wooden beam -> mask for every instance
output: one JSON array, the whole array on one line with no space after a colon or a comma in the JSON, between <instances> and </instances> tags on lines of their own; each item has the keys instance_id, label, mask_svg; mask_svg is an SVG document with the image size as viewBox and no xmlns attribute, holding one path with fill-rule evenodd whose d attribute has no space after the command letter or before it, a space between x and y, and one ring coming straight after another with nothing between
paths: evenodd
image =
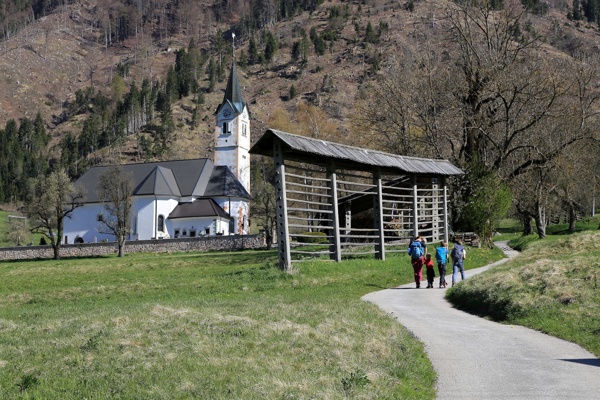
<instances>
[{"instance_id":1,"label":"wooden beam","mask_svg":"<svg viewBox=\"0 0 600 400\"><path fill-rule=\"evenodd\" d=\"M333 237L330 243L330 258L337 262L341 262L341 252L339 222L338 195L337 197L337 177L335 167L335 160L329 160L327 167L327 176L329 181L330 193L331 197L329 198L330 202L330 209L332 212L330 227Z\"/></svg>"},{"instance_id":2,"label":"wooden beam","mask_svg":"<svg viewBox=\"0 0 600 400\"><path fill-rule=\"evenodd\" d=\"M416 175L413 175L413 189L412 204L413 238L415 238L419 235L418 218L418 195L417 186L418 184Z\"/></svg>"},{"instance_id":3,"label":"wooden beam","mask_svg":"<svg viewBox=\"0 0 600 400\"><path fill-rule=\"evenodd\" d=\"M277 231L278 251L279 267L288 272L292 272L292 267L290 245L287 203L286 194L286 186L284 158L281 140L278 139L273 142L273 151L275 171L276 208L277 216Z\"/></svg>"},{"instance_id":4,"label":"wooden beam","mask_svg":"<svg viewBox=\"0 0 600 400\"><path fill-rule=\"evenodd\" d=\"M374 199L374 215L375 229L378 231L377 244L376 246L377 258L381 260L385 260L385 242L384 238L385 236L383 220L383 214L382 210L383 204L383 193L381 175L381 170L377 167L373 172L373 183L376 187L377 195Z\"/></svg>"},{"instance_id":5,"label":"wooden beam","mask_svg":"<svg viewBox=\"0 0 600 400\"><path fill-rule=\"evenodd\" d=\"M447 182L446 177L442 178L443 190L443 210L444 232L444 239L447 244L449 241L449 236L448 213L448 193Z\"/></svg>"}]
</instances>

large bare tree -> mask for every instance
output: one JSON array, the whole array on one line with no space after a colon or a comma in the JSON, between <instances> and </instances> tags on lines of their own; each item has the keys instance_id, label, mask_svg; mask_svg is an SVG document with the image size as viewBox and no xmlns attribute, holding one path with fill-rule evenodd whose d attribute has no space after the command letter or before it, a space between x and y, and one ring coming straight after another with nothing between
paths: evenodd
<instances>
[{"instance_id":1,"label":"large bare tree","mask_svg":"<svg viewBox=\"0 0 600 400\"><path fill-rule=\"evenodd\" d=\"M125 244L131 228L131 211L133 200L132 196L134 185L131 175L125 172L122 167L118 166L111 167L104 173L100 177L98 185L98 193L100 198L104 200L103 208L105 212L100 219L102 226L101 232L105 233L109 233L115 236L118 246L118 256L122 257Z\"/></svg>"},{"instance_id":2,"label":"large bare tree","mask_svg":"<svg viewBox=\"0 0 600 400\"><path fill-rule=\"evenodd\" d=\"M42 234L48 238L53 248L54 255L54 259L59 259L63 233L64 219L69 217L75 209L83 205L82 201L84 196L83 190L75 186L63 169L52 172L48 177L40 177L33 180L30 189L30 198L26 210L30 219L32 232Z\"/></svg>"},{"instance_id":3,"label":"large bare tree","mask_svg":"<svg viewBox=\"0 0 600 400\"><path fill-rule=\"evenodd\" d=\"M580 60L561 55L549 61L539 37L524 29L526 13L520 2L507 1L503 9L495 10L486 2L472 2L449 5L444 20L448 39L443 46L427 46L412 52L400 62L392 56L388 61L382 77L367 96L358 119L366 132L381 136L381 142L402 154L448 158L465 170L466 174L456 182L452 204L453 217L458 224L468 221L461 212L478 190L477 183L487 181L484 177L493 174L509 186L522 174L530 179L548 177L546 169L552 168L557 159L572 145L592 138L599 122L596 114L590 111L597 107L597 90L592 86L594 69L584 67ZM541 190L545 187L543 179L530 185ZM531 214L543 215L543 210L528 209ZM442 39L431 36L430 41Z\"/></svg>"}]
</instances>

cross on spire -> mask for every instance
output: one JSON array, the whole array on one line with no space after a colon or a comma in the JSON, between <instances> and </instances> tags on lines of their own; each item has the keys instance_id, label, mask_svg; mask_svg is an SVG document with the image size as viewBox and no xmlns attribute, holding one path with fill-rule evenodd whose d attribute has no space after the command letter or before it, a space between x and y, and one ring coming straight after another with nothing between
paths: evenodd
<instances>
[{"instance_id":1,"label":"cross on spire","mask_svg":"<svg viewBox=\"0 0 600 400\"><path fill-rule=\"evenodd\" d=\"M235 34L236 33L232 32L232 53L234 60L235 58Z\"/></svg>"}]
</instances>

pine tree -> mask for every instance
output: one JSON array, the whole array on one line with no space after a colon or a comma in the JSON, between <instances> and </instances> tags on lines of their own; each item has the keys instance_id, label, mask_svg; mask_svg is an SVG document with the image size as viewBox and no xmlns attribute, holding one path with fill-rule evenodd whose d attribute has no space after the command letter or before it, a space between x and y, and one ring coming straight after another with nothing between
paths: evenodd
<instances>
[{"instance_id":1,"label":"pine tree","mask_svg":"<svg viewBox=\"0 0 600 400\"><path fill-rule=\"evenodd\" d=\"M278 50L279 45L274 35L270 32L268 32L266 39L266 43L264 53L266 62L271 62L274 56Z\"/></svg>"},{"instance_id":2,"label":"pine tree","mask_svg":"<svg viewBox=\"0 0 600 400\"><path fill-rule=\"evenodd\" d=\"M208 91L209 93L213 92L216 84L217 76L217 68L214 60L211 56L206 72L208 76L209 84Z\"/></svg>"}]
</instances>

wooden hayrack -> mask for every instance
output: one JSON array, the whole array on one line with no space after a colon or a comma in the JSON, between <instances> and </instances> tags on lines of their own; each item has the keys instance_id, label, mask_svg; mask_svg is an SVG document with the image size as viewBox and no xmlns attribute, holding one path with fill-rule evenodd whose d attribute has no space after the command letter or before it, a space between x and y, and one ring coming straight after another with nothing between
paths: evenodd
<instances>
[{"instance_id":1,"label":"wooden hayrack","mask_svg":"<svg viewBox=\"0 0 600 400\"><path fill-rule=\"evenodd\" d=\"M405 157L302 137L279 131L268 130L249 152L274 157L276 176L277 241L280 267L291 271L294 263L321 258L339 261L345 258L369 254L384 261L387 253L406 251L410 238L421 234L430 242L443 239L448 241L448 195L446 177L463 173L447 161Z\"/></svg>"}]
</instances>

